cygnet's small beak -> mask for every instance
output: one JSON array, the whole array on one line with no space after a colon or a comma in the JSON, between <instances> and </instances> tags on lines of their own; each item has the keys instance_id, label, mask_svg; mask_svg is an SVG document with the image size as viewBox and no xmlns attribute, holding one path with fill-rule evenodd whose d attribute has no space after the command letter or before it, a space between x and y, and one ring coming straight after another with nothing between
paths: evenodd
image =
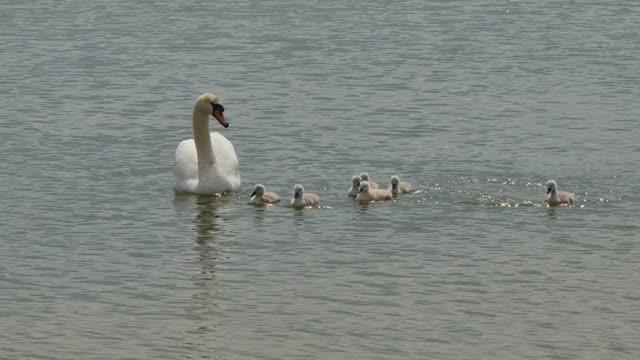
<instances>
[{"instance_id":1,"label":"cygnet's small beak","mask_svg":"<svg viewBox=\"0 0 640 360\"><path fill-rule=\"evenodd\" d=\"M548 194L552 192L552 188L548 188L546 193Z\"/></svg>"},{"instance_id":2,"label":"cygnet's small beak","mask_svg":"<svg viewBox=\"0 0 640 360\"><path fill-rule=\"evenodd\" d=\"M257 190L255 190L251 193L250 197L252 197L256 195L257 195Z\"/></svg>"}]
</instances>

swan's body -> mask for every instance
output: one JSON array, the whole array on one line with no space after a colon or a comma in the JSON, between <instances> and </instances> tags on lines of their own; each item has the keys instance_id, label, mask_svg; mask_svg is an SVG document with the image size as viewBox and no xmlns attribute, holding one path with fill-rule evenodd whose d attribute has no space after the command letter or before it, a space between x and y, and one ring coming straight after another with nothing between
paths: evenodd
<instances>
[{"instance_id":1,"label":"swan's body","mask_svg":"<svg viewBox=\"0 0 640 360\"><path fill-rule=\"evenodd\" d=\"M360 185L361 181L361 178L357 175L352 177L352 185L347 194L350 197L356 197L359 192Z\"/></svg>"},{"instance_id":2,"label":"swan's body","mask_svg":"<svg viewBox=\"0 0 640 360\"><path fill-rule=\"evenodd\" d=\"M239 172L239 164L233 144L218 132L209 132L209 115L214 116L224 127L228 127L228 123L222 114L225 110L220 104L220 98L212 94L203 94L196 101L193 107L193 114L192 118L194 139L184 140L177 147L175 156L176 160L175 171L175 191L202 194L211 194L239 190L241 183Z\"/></svg>"},{"instance_id":3,"label":"swan's body","mask_svg":"<svg viewBox=\"0 0 640 360\"><path fill-rule=\"evenodd\" d=\"M317 205L319 202L319 196L314 193L305 193L302 185L298 184L294 186L294 197L289 204L293 207L299 208L313 206Z\"/></svg>"},{"instance_id":4,"label":"swan's body","mask_svg":"<svg viewBox=\"0 0 640 360\"><path fill-rule=\"evenodd\" d=\"M546 201L550 206L554 206L562 204L573 204L575 201L575 194L569 192L563 191L558 191L556 182L553 180L549 180L546 184Z\"/></svg>"},{"instance_id":5,"label":"swan's body","mask_svg":"<svg viewBox=\"0 0 640 360\"><path fill-rule=\"evenodd\" d=\"M366 181L362 181L360 185L360 193L356 196L356 200L361 202L376 201L382 201L389 200L393 199L393 195L391 191L386 189L370 189L370 184Z\"/></svg>"},{"instance_id":6,"label":"swan's body","mask_svg":"<svg viewBox=\"0 0 640 360\"><path fill-rule=\"evenodd\" d=\"M249 204L255 205L272 204L278 203L280 200L279 194L272 192L265 192L265 187L261 184L255 185L253 193L251 194L251 198Z\"/></svg>"},{"instance_id":7,"label":"swan's body","mask_svg":"<svg viewBox=\"0 0 640 360\"><path fill-rule=\"evenodd\" d=\"M396 196L401 193L408 193L412 191L413 191L412 186L407 182L400 181L399 177L395 175L391 177L391 184L389 188L388 188L392 193L395 197Z\"/></svg>"},{"instance_id":8,"label":"swan's body","mask_svg":"<svg viewBox=\"0 0 640 360\"><path fill-rule=\"evenodd\" d=\"M360 175L361 181L367 181L369 184L370 189L378 189L379 187L378 183L370 179L369 174L366 172L362 172Z\"/></svg>"}]
</instances>

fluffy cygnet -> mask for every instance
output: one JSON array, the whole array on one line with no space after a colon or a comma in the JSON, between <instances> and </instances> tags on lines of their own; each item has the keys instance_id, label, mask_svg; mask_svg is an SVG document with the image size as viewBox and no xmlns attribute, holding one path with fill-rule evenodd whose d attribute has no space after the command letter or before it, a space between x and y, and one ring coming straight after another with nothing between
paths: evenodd
<instances>
[{"instance_id":1,"label":"fluffy cygnet","mask_svg":"<svg viewBox=\"0 0 640 360\"><path fill-rule=\"evenodd\" d=\"M391 185L389 188L394 196L396 196L401 193L408 193L412 191L413 190L411 185L407 182L400 181L399 177L395 175L391 177Z\"/></svg>"},{"instance_id":2,"label":"fluffy cygnet","mask_svg":"<svg viewBox=\"0 0 640 360\"><path fill-rule=\"evenodd\" d=\"M549 180L546 184L546 201L549 205L553 206L563 204L571 204L575 202L575 194L569 192L563 191L558 191L556 182L553 180Z\"/></svg>"},{"instance_id":3,"label":"fluffy cygnet","mask_svg":"<svg viewBox=\"0 0 640 360\"><path fill-rule=\"evenodd\" d=\"M360 176L356 175L352 177L351 182L352 180L352 185L347 194L350 197L356 197L359 192L359 191L361 180Z\"/></svg>"},{"instance_id":4,"label":"fluffy cygnet","mask_svg":"<svg viewBox=\"0 0 640 360\"><path fill-rule=\"evenodd\" d=\"M360 175L361 181L367 181L369 184L370 189L378 189L379 187L378 183L370 179L369 174L366 172L362 172Z\"/></svg>"},{"instance_id":5,"label":"fluffy cygnet","mask_svg":"<svg viewBox=\"0 0 640 360\"><path fill-rule=\"evenodd\" d=\"M264 204L272 204L279 203L280 199L278 194L273 192L265 192L265 187L261 184L255 185L250 199L249 204L255 205Z\"/></svg>"},{"instance_id":6,"label":"fluffy cygnet","mask_svg":"<svg viewBox=\"0 0 640 360\"><path fill-rule=\"evenodd\" d=\"M304 193L304 187L300 184L294 185L294 196L290 203L291 206L296 207L301 207L314 206L319 203L319 196L314 193Z\"/></svg>"},{"instance_id":7,"label":"fluffy cygnet","mask_svg":"<svg viewBox=\"0 0 640 360\"><path fill-rule=\"evenodd\" d=\"M360 191L356 197L357 201L365 202L370 201L379 201L390 200L394 198L390 190L384 189L370 189L370 184L366 181L362 181L360 185Z\"/></svg>"}]
</instances>

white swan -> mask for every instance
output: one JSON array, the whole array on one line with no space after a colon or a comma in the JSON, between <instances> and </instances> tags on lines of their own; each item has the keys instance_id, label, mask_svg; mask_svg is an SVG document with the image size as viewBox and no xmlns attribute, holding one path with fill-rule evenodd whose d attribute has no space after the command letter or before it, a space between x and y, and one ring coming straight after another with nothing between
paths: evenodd
<instances>
[{"instance_id":1,"label":"white swan","mask_svg":"<svg viewBox=\"0 0 640 360\"><path fill-rule=\"evenodd\" d=\"M546 184L546 196L545 194L546 202L551 206L563 204L571 204L575 202L575 194L568 192L562 191L558 191L556 182L553 180L549 180Z\"/></svg>"},{"instance_id":2,"label":"white swan","mask_svg":"<svg viewBox=\"0 0 640 360\"><path fill-rule=\"evenodd\" d=\"M350 189L348 190L347 195L350 197L356 197L359 192L359 188L360 186L361 180L360 176L356 175L352 177L352 185Z\"/></svg>"},{"instance_id":3,"label":"white swan","mask_svg":"<svg viewBox=\"0 0 640 360\"><path fill-rule=\"evenodd\" d=\"M265 187L261 184L256 184L250 198L249 204L256 205L270 204L274 204L280 202L279 194L272 192L265 192Z\"/></svg>"},{"instance_id":4,"label":"white swan","mask_svg":"<svg viewBox=\"0 0 640 360\"><path fill-rule=\"evenodd\" d=\"M178 145L175 155L176 162L175 169L175 191L202 194L209 194L220 193L231 190L238 190L241 184L238 161L233 144L218 132L209 132L209 116L214 116L226 129L229 125L223 114L224 108L220 103L220 97L207 93L198 97L193 107L192 123L194 139L184 140Z\"/></svg>"},{"instance_id":5,"label":"white swan","mask_svg":"<svg viewBox=\"0 0 640 360\"><path fill-rule=\"evenodd\" d=\"M294 185L294 196L290 202L290 206L298 208L313 206L317 205L319 202L319 196L314 193L305 193L304 188L301 184Z\"/></svg>"},{"instance_id":6,"label":"white swan","mask_svg":"<svg viewBox=\"0 0 640 360\"><path fill-rule=\"evenodd\" d=\"M360 191L356 197L355 201L356 200L360 202L377 201L391 200L393 197L391 190L383 189L370 189L370 184L366 181L362 181L360 185Z\"/></svg>"}]
</instances>

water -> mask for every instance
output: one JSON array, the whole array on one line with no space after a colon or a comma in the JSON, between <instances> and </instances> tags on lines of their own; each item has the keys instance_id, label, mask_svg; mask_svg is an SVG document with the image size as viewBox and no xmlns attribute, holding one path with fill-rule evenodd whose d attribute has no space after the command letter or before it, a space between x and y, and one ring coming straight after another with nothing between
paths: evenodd
<instances>
[{"instance_id":1,"label":"water","mask_svg":"<svg viewBox=\"0 0 640 360\"><path fill-rule=\"evenodd\" d=\"M2 199L0 207L0 357L15 359L273 359L314 358L351 359L603 358L636 359L640 355L639 224L639 121L640 46L638 4L630 0L604 4L572 1L504 2L494 1L332 2L279 0L268 2L243 1L154 3L119 1L2 2L0 15ZM243 188L238 194L215 198L173 194L173 155L178 142L191 136L190 119L193 100L207 90L221 95L232 127L221 131L234 143L240 160ZM394 202L359 206L345 197L351 175L367 170L381 184L396 173L420 190ZM258 181L287 198L296 182L321 195L322 207L299 212L285 207L255 208L245 205L252 186ZM579 197L576 206L550 209L543 206L543 183L550 178Z\"/></svg>"}]
</instances>

